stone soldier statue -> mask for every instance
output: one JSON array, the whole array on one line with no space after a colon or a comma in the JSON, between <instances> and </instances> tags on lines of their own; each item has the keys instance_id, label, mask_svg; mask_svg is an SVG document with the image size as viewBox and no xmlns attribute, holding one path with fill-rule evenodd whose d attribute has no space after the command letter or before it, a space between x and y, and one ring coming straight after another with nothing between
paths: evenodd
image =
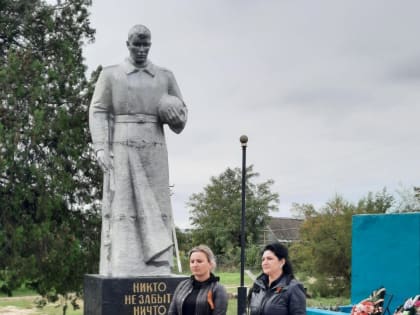
<instances>
[{"instance_id":1,"label":"stone soldier statue","mask_svg":"<svg viewBox=\"0 0 420 315\"><path fill-rule=\"evenodd\" d=\"M181 133L187 121L187 111L173 73L167 69L156 66L147 59L151 44L151 33L144 25L136 25L130 29L126 43L130 56L120 64L103 68L98 78L89 111L89 122L92 139L98 162L104 172L100 269L100 274L114 277L160 275L170 275L173 242L172 237L173 220L170 199L167 149L165 141L163 124L167 124L173 132Z\"/></svg>"}]
</instances>

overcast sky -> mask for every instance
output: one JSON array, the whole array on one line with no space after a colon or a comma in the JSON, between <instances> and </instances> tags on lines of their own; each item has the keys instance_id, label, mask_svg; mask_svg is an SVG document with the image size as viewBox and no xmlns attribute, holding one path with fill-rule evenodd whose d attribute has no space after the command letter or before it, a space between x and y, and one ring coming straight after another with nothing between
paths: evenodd
<instances>
[{"instance_id":1,"label":"overcast sky","mask_svg":"<svg viewBox=\"0 0 420 315\"><path fill-rule=\"evenodd\" d=\"M165 0L94 0L91 12L92 27L96 29L96 41L85 48L85 56L90 72L98 66L119 63L127 54L125 43L129 28L135 24L144 24L151 29L153 42L149 57L151 61L174 72L189 110L189 121L183 133L176 135L167 130L171 182L174 186L173 206L176 226L183 227L189 226L189 213L185 204L193 193L201 192L212 176L217 176L228 167L240 167L242 154L239 139L242 134L249 136L247 160L260 175L259 182L270 178L276 182L272 190L280 194L280 209L274 216L291 216L290 207L293 202L323 205L337 193L349 201L357 201L370 191L376 192L385 187L394 194L397 189L420 184L420 40L420 1L354 0L289 1L275 0L260 1L254 0Z\"/></svg>"}]
</instances>

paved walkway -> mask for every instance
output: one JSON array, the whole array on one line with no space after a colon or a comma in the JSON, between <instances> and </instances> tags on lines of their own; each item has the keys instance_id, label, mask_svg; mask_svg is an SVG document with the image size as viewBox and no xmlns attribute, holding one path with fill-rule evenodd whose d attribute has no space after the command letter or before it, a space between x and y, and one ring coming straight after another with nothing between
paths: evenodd
<instances>
[{"instance_id":1,"label":"paved walkway","mask_svg":"<svg viewBox=\"0 0 420 315\"><path fill-rule=\"evenodd\" d=\"M247 275L253 280L251 281L255 281L256 277L250 270L244 270Z\"/></svg>"}]
</instances>

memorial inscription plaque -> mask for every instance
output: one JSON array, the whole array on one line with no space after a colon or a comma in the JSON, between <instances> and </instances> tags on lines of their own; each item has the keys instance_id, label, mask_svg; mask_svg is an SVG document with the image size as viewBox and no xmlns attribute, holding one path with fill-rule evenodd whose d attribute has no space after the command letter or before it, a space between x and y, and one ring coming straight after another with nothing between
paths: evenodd
<instances>
[{"instance_id":1,"label":"memorial inscription plaque","mask_svg":"<svg viewBox=\"0 0 420 315\"><path fill-rule=\"evenodd\" d=\"M85 275L84 284L85 291L84 298L84 315L166 315L168 311L172 298L177 284L188 277L183 276L177 276L118 278L113 278L97 275Z\"/></svg>"}]
</instances>

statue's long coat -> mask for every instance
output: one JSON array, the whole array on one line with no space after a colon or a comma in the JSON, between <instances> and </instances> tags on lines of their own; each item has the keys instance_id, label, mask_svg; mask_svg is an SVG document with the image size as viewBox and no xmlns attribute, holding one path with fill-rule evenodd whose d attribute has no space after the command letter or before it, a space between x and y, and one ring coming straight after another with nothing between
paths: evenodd
<instances>
[{"instance_id":1,"label":"statue's long coat","mask_svg":"<svg viewBox=\"0 0 420 315\"><path fill-rule=\"evenodd\" d=\"M104 173L104 192L103 196L100 274L115 276L132 276L168 273L169 269L167 263L172 261L172 212L169 193L169 178L167 149L165 141L163 123L159 120L158 109L159 101L163 95L173 95L183 99L173 74L168 70L156 66L149 62L145 68L137 69L128 59L121 64L104 68L99 76L90 107L89 120L93 144L96 151L103 150L111 165L110 171ZM170 126L172 130L178 133L185 127L186 115L184 120L175 126Z\"/></svg>"}]
</instances>

